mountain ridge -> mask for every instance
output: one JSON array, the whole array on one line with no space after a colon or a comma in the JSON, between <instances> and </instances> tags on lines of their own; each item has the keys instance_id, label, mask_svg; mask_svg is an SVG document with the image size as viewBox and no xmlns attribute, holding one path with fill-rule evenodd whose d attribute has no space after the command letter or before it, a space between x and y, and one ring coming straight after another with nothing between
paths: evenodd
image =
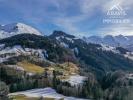
<instances>
[{"instance_id":1,"label":"mountain ridge","mask_svg":"<svg viewBox=\"0 0 133 100\"><path fill-rule=\"evenodd\" d=\"M110 46L119 47L120 46L129 50L132 50L133 52L133 49L128 49L132 47L129 46L133 44L133 35L129 36L119 35L115 36L109 35L107 35L103 37L97 36L83 37L83 41L84 40L89 43L100 44L104 44Z\"/></svg>"}]
</instances>

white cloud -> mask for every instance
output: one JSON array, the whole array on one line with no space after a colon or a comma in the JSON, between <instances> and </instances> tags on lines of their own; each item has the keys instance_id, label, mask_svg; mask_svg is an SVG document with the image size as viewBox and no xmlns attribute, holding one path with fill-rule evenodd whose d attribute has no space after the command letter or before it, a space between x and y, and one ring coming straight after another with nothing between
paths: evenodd
<instances>
[{"instance_id":1,"label":"white cloud","mask_svg":"<svg viewBox=\"0 0 133 100\"><path fill-rule=\"evenodd\" d=\"M133 25L131 24L126 24L122 25L118 24L114 24L116 25L112 25L101 28L97 29L97 33L98 32L102 35L115 35L113 36L121 34L122 35L133 35L133 31L132 28L133 30Z\"/></svg>"},{"instance_id":2,"label":"white cloud","mask_svg":"<svg viewBox=\"0 0 133 100\"><path fill-rule=\"evenodd\" d=\"M77 32L78 30L74 24L74 22L72 22L68 19L62 18L57 19L59 18L56 18L54 24L57 25L57 26L62 28L66 31L67 30L69 32Z\"/></svg>"},{"instance_id":3,"label":"white cloud","mask_svg":"<svg viewBox=\"0 0 133 100\"><path fill-rule=\"evenodd\" d=\"M65 31L67 31L70 33L79 34L83 34L87 35L95 33L96 34L101 34L106 33L104 34L109 34L113 33L114 34L118 33L125 34L132 34L132 28L131 24L130 27L126 26L105 25L104 24L102 28L99 22L96 28L97 29L89 29L84 31L82 28L83 27L89 25L87 26L91 26L91 23L89 23L90 20L90 22L97 20L95 18L97 10L100 12L98 13L103 13L98 17L102 17L104 12L105 15L107 11L110 7L111 7L116 4L118 4L122 5L122 7L132 10L131 8L133 8L133 0L102 0L98 1L92 0L51 0L29 0L24 0L18 1L20 0L15 0L10 3L9 2L8 0L0 0L0 2L3 1L7 3L4 5L12 9L10 10L12 11L16 11L18 15L19 13L23 19L23 20L31 22L36 24L50 23L54 24L59 27ZM84 24L85 19L86 20L89 22L86 24ZM81 22L83 26L81 27L77 26L79 25L81 24ZM71 12L70 10L74 10L75 12ZM79 14L71 14L73 13L77 13ZM77 9L79 11L77 12L76 11ZM51 7L52 9L52 10L50 9Z\"/></svg>"}]
</instances>

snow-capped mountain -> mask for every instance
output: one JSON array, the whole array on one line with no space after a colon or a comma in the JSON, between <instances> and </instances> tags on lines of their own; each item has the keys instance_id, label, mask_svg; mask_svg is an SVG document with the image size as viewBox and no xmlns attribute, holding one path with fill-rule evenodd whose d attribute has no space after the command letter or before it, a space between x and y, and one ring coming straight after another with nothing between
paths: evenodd
<instances>
[{"instance_id":1,"label":"snow-capped mountain","mask_svg":"<svg viewBox=\"0 0 133 100\"><path fill-rule=\"evenodd\" d=\"M68 48L69 48L69 42L72 43L74 43L75 40L80 39L72 35L68 34L64 33L66 32L60 31L54 31L52 35L48 36L51 38L53 38L57 40L61 46Z\"/></svg>"},{"instance_id":2,"label":"snow-capped mountain","mask_svg":"<svg viewBox=\"0 0 133 100\"><path fill-rule=\"evenodd\" d=\"M102 37L98 36L84 37L83 36L83 40L84 40L89 43L102 44L110 46L118 47L119 46L123 47L129 50L133 51L132 46L133 48L133 36L126 36L120 35L116 36L109 35Z\"/></svg>"},{"instance_id":3,"label":"snow-capped mountain","mask_svg":"<svg viewBox=\"0 0 133 100\"><path fill-rule=\"evenodd\" d=\"M21 23L11 23L13 24L1 25L0 26L0 39L9 37L20 34L25 33L34 34L38 35L42 35L41 34L39 31L32 27L28 25Z\"/></svg>"},{"instance_id":4,"label":"snow-capped mountain","mask_svg":"<svg viewBox=\"0 0 133 100\"><path fill-rule=\"evenodd\" d=\"M87 51L89 54L91 52L92 53L96 50L104 52L113 52L111 53L118 55L116 54L121 55L131 60L133 60L133 52L132 52L129 50L119 46L119 44L115 39L117 38L122 41L123 38L121 36L116 36L116 38L112 37L114 36L109 35L102 38L97 36L93 36L89 38L91 39L88 39L89 43L88 43L85 41L83 41L87 39L84 36L84 40L82 39L80 39L72 35L64 33L65 32L59 31L54 31L52 35L51 34L50 38L53 38L57 40L62 47L63 45L63 47L71 49L73 52L74 50L75 55L80 56L78 55L86 53L85 54L86 56L87 54L86 55ZM81 50L81 49L85 49L84 52L81 53L80 54ZM101 39L104 39L104 43L102 42L103 40ZM93 41L92 44L89 42ZM127 39L126 37L123 39ZM88 55L90 56L92 54ZM117 37L121 37L119 38ZM90 52L89 51L90 49Z\"/></svg>"}]
</instances>

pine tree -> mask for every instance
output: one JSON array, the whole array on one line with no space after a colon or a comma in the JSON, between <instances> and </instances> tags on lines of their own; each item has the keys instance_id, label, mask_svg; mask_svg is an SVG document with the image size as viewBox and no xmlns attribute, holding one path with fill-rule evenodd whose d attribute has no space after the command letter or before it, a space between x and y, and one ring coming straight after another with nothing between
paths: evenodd
<instances>
[{"instance_id":1,"label":"pine tree","mask_svg":"<svg viewBox=\"0 0 133 100\"><path fill-rule=\"evenodd\" d=\"M57 84L56 73L54 69L53 72L53 88L56 89L57 89Z\"/></svg>"}]
</instances>

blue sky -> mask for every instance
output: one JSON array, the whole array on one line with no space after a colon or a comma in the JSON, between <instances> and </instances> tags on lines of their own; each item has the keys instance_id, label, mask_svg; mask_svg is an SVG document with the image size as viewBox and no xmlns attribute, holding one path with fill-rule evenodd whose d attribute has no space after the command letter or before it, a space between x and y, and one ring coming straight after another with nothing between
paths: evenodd
<instances>
[{"instance_id":1,"label":"blue sky","mask_svg":"<svg viewBox=\"0 0 133 100\"><path fill-rule=\"evenodd\" d=\"M132 11L133 7L133 0L119 0L115 1L111 0L98 0L100 1L92 0L0 0L0 24L7 24L17 22L21 22L32 26L36 28L46 35L50 34L55 30L61 30L71 34L84 36L83 35L89 36L92 35L108 35L106 34L116 35L120 34L127 35L133 35L133 25L132 23L133 15ZM130 23L117 24L111 23L112 24L103 23L103 19L105 18L107 12L110 8L114 6L114 5L118 5L122 7L127 14L125 18L130 20Z\"/></svg>"}]
</instances>

